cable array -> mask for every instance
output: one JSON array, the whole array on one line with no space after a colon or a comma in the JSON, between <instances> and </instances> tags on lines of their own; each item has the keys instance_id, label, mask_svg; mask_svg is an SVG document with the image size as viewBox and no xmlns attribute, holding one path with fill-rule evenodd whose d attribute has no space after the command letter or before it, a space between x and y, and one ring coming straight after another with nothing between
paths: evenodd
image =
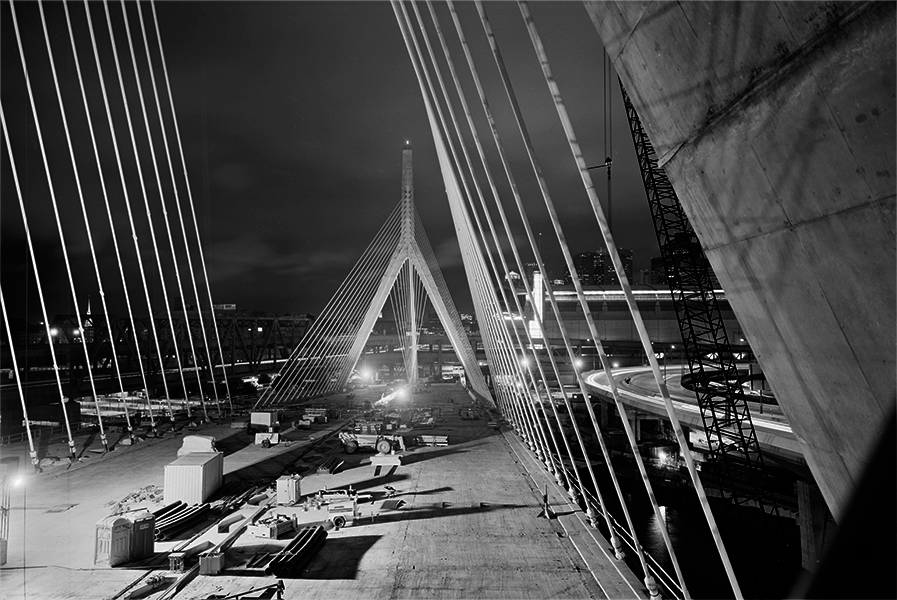
<instances>
[{"instance_id":1,"label":"cable array","mask_svg":"<svg viewBox=\"0 0 897 600\"><path fill-rule=\"evenodd\" d=\"M470 95L477 100L490 133L496 157L488 157L433 4L427 1L431 33L415 2L409 11L401 0L391 0L419 84L431 126L493 382L496 401L521 437L587 514L594 527L604 526L618 558L622 558L624 544L636 554L649 594L658 595L658 582L673 596L690 597L624 405L621 400L551 195L483 2L474 2L505 95L506 107L513 116L517 133L550 220L558 248L563 256L602 367L611 385L611 395L646 492L657 519L676 577L671 577L641 547L612 463L603 428L596 414L567 329L544 266L541 235L534 232L500 133L454 3L446 2L475 92ZM602 63L604 86L604 120L608 212L605 216L527 2L517 2L597 224L674 429L684 459L736 596L741 595L692 459L610 231L611 165L611 66L606 54ZM570 394L562 384L561 363L572 365L576 387L585 404L586 417L582 428L574 414ZM597 478L593 463L605 464L616 501L611 509ZM509 201L501 196L490 164L500 163ZM520 230L511 226L505 204L516 209L525 242L518 245ZM525 250L538 275L530 282L521 249ZM431 35L438 38L443 54L437 59L430 41ZM470 140L480 164L475 164L467 148ZM455 89L448 90L442 71L447 71ZM589 454L598 449L601 459L593 462ZM548 339L546 331L556 331L559 339Z\"/></svg>"},{"instance_id":2,"label":"cable array","mask_svg":"<svg viewBox=\"0 0 897 600\"><path fill-rule=\"evenodd\" d=\"M121 3L85 3L74 21L70 2L52 5L54 21L42 1L36 3L44 52L21 36L20 21L33 15L35 5L9 1L10 14L21 71L21 85L13 85L16 72L4 73L4 96L0 105L5 155L4 174L11 174L28 252L28 263L37 289L45 342L49 344L53 376L71 459L78 457L72 430L80 414L95 420L105 451L117 443L107 435L107 419L124 417L125 434L133 440L144 407L154 435L159 432L159 402L151 397L159 384L163 389L164 411L174 427L176 413L183 411L189 418L196 403L207 420L205 369L220 417L222 413L211 350L203 313L215 315L162 45L155 4ZM68 286L55 296L45 295L46 263L36 252L28 216L40 215L44 201L49 201ZM6 109L14 101L11 90L23 90L30 112L26 125L34 129L45 186L40 190L22 186L22 162L28 163L31 149L11 134ZM76 269L71 240L86 238L93 275L84 279ZM33 71L50 74L57 106L51 107L33 90ZM55 348L60 337L79 344L83 355L67 367L60 362ZM189 274L203 341L195 340L183 284ZM15 375L29 441L35 424L28 416L28 390ZM75 94L60 82L58 64L73 65L78 84ZM99 236L111 238L116 269L107 267L95 240ZM6 308L10 297L3 296L3 318L16 373L20 370ZM139 388L136 392L121 362L126 355L139 371ZM82 300L97 290L100 300L100 314L83 309ZM130 326L122 329L110 311L124 305ZM90 403L78 408L79 379L88 385ZM134 245L130 250L118 242L123 218ZM186 190L194 227L187 227L180 191ZM81 223L61 217L68 205L78 206ZM99 394L100 376L113 380L114 394ZM57 145L67 151L68 167L47 149ZM135 284L142 290L144 305L138 309L131 298ZM106 74L113 66L118 92L107 89ZM104 168L114 158L119 181L108 178ZM95 28L94 13L101 5L106 28ZM62 131L65 144L47 138L45 131ZM137 309L148 313L148 328L138 325ZM181 239L175 237L170 207L174 206ZM164 151L169 180L163 181L160 162ZM51 303L69 305L53 318ZM164 227L167 245L158 243L157 228ZM169 100L166 111L159 90L163 84ZM205 284L208 297L204 307L198 289ZM80 60L90 54L94 64L86 69ZM61 373L68 370L71 383L64 388ZM152 169L154 188L145 180L147 169ZM144 94L144 82L152 89L152 103ZM156 265L154 271L145 267L144 254ZM39 470L39 460L32 445L32 464ZM105 124L92 118L97 111L103 111ZM194 371L195 381L189 386L185 372ZM156 65L161 63L164 83L156 76ZM179 159L184 171L176 175L174 163ZM176 288L181 315L173 305ZM62 322L75 324L74 329L57 327ZM139 233L146 228L150 235L145 241ZM140 282L133 281L135 261ZM53 23L65 30L56 36ZM76 135L90 135L90 141L79 139ZM164 305L164 318L155 316ZM180 353L186 343L190 354ZM216 332L219 360L222 353ZM25 116L16 115L17 126ZM156 34L148 35L148 23Z\"/></svg>"},{"instance_id":3,"label":"cable array","mask_svg":"<svg viewBox=\"0 0 897 600\"><path fill-rule=\"evenodd\" d=\"M421 322L428 305L436 312L465 370L472 389L482 397L488 397L489 393L428 239L419 215L414 207L411 179L411 149L407 145L403 152L403 196L286 362L271 385L259 398L255 406L260 407L292 403L331 393L344 387L356 368L375 325L389 299L408 382L413 385L417 379L417 349Z\"/></svg>"}]
</instances>

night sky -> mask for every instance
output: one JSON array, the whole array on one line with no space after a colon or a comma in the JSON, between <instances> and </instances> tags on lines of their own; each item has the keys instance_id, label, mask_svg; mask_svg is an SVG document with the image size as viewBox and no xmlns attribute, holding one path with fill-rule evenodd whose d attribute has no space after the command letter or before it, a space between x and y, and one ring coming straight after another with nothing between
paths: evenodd
<instances>
[{"instance_id":1,"label":"night sky","mask_svg":"<svg viewBox=\"0 0 897 600\"><path fill-rule=\"evenodd\" d=\"M318 314L401 197L401 151L406 139L414 146L415 202L459 310L472 309L421 93L390 4L386 2L159 2L157 12L212 291L216 303L234 303L243 310ZM603 244L516 3L489 3L486 7L573 253L594 249ZM1 13L2 98L50 312L71 312L72 302L8 7L4 2ZM589 165L602 163L605 155L602 44L580 2L532 3L531 8ZM80 301L97 307L97 288L35 3L16 3L25 49ZM82 107L61 2L45 4L51 37L110 310L122 311L121 286ZM474 6L464 1L457 6L535 230L542 232L542 249L553 277L563 277L563 261L515 127ZM618 89L613 85L614 231L619 245L635 251L635 270L644 269L657 250ZM6 147L1 152L2 288L12 311L33 321L41 319ZM93 120L106 124L82 3L69 4ZM436 9L496 175L504 179L445 4ZM131 151L101 3L90 4L122 150ZM154 304L162 302L133 155L123 158ZM110 187L110 200L132 296L139 291L140 279L120 184ZM110 5L139 145L145 138L118 3ZM107 179L119 181L108 128L98 141ZM159 213L151 162L143 161L151 207ZM171 263L161 217L157 216L156 232L165 265ZM136 5L129 2L128 13L135 41L140 41ZM600 198L606 199L604 170L593 171ZM523 231L507 194L503 200L522 241ZM152 122L154 111L148 79L143 80ZM172 303L177 296L172 277L168 284ZM144 65L143 46L138 44L138 63ZM183 254L182 244L176 236L176 253Z\"/></svg>"}]
</instances>

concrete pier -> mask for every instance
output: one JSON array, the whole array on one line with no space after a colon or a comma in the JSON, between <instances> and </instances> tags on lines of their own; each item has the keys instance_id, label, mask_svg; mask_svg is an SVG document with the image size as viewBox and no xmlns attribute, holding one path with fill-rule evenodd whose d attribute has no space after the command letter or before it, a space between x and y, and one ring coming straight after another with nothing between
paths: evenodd
<instances>
[{"instance_id":1,"label":"concrete pier","mask_svg":"<svg viewBox=\"0 0 897 600\"><path fill-rule=\"evenodd\" d=\"M588 2L593 20L664 167L794 432L834 518L839 519L895 406L895 255L895 13L895 3L764 2L743 3Z\"/></svg>"}]
</instances>

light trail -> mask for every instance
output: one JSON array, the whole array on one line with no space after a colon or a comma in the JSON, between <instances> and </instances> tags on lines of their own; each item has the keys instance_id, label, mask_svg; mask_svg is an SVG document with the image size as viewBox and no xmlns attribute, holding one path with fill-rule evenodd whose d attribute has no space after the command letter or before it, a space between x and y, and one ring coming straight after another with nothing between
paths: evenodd
<instances>
[{"instance_id":1,"label":"light trail","mask_svg":"<svg viewBox=\"0 0 897 600\"><path fill-rule=\"evenodd\" d=\"M627 377L650 373L650 367L628 367L624 368L614 369L613 374L621 397L647 404L657 408L659 414L665 414L662 400L656 392L651 394L633 390L633 384L624 382ZM792 438L794 434L789 424L755 415L752 410L752 419L756 427ZM672 399L677 412L700 417L700 409L692 396L688 398L679 393ZM603 371L586 374L585 380L588 386L606 393L610 394L610 386ZM671 395L678 390L671 388ZM674 377L666 377L665 380L670 380Z\"/></svg>"}]
</instances>

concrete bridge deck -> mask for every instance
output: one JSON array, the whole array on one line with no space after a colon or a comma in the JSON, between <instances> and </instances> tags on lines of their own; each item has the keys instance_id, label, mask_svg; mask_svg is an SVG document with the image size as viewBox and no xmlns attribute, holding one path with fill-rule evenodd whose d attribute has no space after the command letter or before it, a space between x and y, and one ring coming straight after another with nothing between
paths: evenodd
<instances>
[{"instance_id":1,"label":"concrete bridge deck","mask_svg":"<svg viewBox=\"0 0 897 600\"><path fill-rule=\"evenodd\" d=\"M330 532L326 544L299 579L285 580L286 598L587 598L646 597L643 585L626 565L613 559L606 541L587 525L583 514L566 504L566 495L513 434L495 431L485 420L461 421L457 409L470 401L460 386L446 383L414 398L416 405L443 408L437 427L424 433L450 436L448 448L410 448L396 472L376 474L368 454L345 455L335 440L322 442L320 438L342 424L319 425L312 432L294 430L284 436L293 442L266 449L248 444L249 435L226 424L208 425L196 433L216 436L225 455L225 483L236 480L254 481L278 476L287 466L301 461L312 467L331 447L346 466L335 475L314 475L303 480L303 494L320 487L352 486L383 499L385 484L394 487L406 506L393 513ZM102 567L92 564L95 523L111 511L109 505L148 485L163 486L163 466L175 459L182 435L168 435L66 467L54 467L32 478L26 488L12 489L8 562L0 572L3 599L76 599L117 598L148 575L146 569ZM196 577L176 597L199 598L237 593L274 582L274 578L227 575ZM558 520L538 519L541 495L547 483ZM164 564L162 553L174 547L175 542L156 542L156 555ZM379 390L360 391L354 402L379 398ZM341 394L328 401L343 407L347 402ZM308 455L311 434L320 445ZM214 526L204 536L211 539L218 535ZM6 446L4 456L23 450ZM145 502L151 510L162 504Z\"/></svg>"}]
</instances>

